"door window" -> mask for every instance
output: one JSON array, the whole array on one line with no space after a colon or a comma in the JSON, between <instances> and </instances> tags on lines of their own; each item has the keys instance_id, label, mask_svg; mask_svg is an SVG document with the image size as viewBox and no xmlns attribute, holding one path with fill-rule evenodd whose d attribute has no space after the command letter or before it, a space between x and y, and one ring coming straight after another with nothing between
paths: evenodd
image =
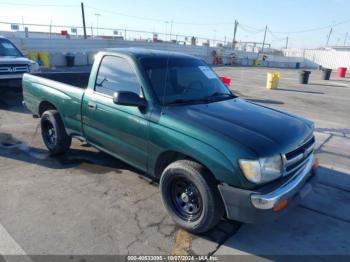
<instances>
[{"instance_id":1,"label":"door window","mask_svg":"<svg viewBox=\"0 0 350 262\"><path fill-rule=\"evenodd\" d=\"M102 60L98 73L95 85L95 91L106 95L113 96L113 93L119 91L126 91L133 92L141 96L142 96L141 86L133 69L130 64L126 59L119 57L109 56L105 56Z\"/></svg>"}]
</instances>

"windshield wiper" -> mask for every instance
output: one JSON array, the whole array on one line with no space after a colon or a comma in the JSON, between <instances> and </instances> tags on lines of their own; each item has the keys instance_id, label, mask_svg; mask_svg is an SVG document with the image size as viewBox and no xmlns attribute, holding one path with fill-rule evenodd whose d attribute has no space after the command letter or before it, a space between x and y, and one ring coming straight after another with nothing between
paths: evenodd
<instances>
[{"instance_id":1,"label":"windshield wiper","mask_svg":"<svg viewBox=\"0 0 350 262\"><path fill-rule=\"evenodd\" d=\"M204 100L201 99L176 99L176 100L166 103L166 105L169 105L184 104L196 102L200 102Z\"/></svg>"},{"instance_id":2,"label":"windshield wiper","mask_svg":"<svg viewBox=\"0 0 350 262\"><path fill-rule=\"evenodd\" d=\"M195 99L177 99L168 103L165 104L168 105L185 104L192 103L206 103L211 102L216 98L235 98L237 97L229 93L224 93L216 92L212 94L212 95L201 98Z\"/></svg>"},{"instance_id":3,"label":"windshield wiper","mask_svg":"<svg viewBox=\"0 0 350 262\"><path fill-rule=\"evenodd\" d=\"M209 96L205 97L205 99L210 100L212 100L216 98L235 98L235 96L229 93L224 93L216 92L214 93Z\"/></svg>"}]
</instances>

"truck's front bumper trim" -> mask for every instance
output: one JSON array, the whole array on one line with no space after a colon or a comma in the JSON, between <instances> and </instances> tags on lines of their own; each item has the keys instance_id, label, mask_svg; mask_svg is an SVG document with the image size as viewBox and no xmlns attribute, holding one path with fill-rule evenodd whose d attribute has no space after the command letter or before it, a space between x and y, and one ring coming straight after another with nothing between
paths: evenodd
<instances>
[{"instance_id":1,"label":"truck's front bumper trim","mask_svg":"<svg viewBox=\"0 0 350 262\"><path fill-rule=\"evenodd\" d=\"M4 74L0 75L0 80L5 80L18 79L22 79L23 75L23 73L19 74Z\"/></svg>"},{"instance_id":2,"label":"truck's front bumper trim","mask_svg":"<svg viewBox=\"0 0 350 262\"><path fill-rule=\"evenodd\" d=\"M305 181L307 180L310 175L310 172L313 166L314 162L314 156L315 155L311 154L302 169L296 173L293 177L284 184L275 190L269 193L265 194L251 194L251 201L254 207L260 209L271 209L275 207L280 201L288 199L290 196L295 194L303 186Z\"/></svg>"}]
</instances>

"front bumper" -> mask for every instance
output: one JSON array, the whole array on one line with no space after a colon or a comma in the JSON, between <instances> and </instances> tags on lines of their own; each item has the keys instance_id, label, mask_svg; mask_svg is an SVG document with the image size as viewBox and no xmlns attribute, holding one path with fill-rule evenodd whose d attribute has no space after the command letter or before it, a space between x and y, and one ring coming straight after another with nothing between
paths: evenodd
<instances>
[{"instance_id":1,"label":"front bumper","mask_svg":"<svg viewBox=\"0 0 350 262\"><path fill-rule=\"evenodd\" d=\"M17 88L22 86L22 80L23 74L6 74L4 75L0 75L0 88L7 88L5 89L12 88Z\"/></svg>"},{"instance_id":2,"label":"front bumper","mask_svg":"<svg viewBox=\"0 0 350 262\"><path fill-rule=\"evenodd\" d=\"M227 215L228 219L234 220L246 223L260 223L269 221L285 213L290 209L301 201L307 194L311 192L316 179L314 165L314 157L312 154L304 167L295 174L287 181L281 185L279 185L275 188L271 188L271 186L264 187L256 191L245 190L236 188L226 185L219 185L218 187L225 205ZM287 201L288 205L278 212L273 210L283 201Z\"/></svg>"},{"instance_id":3,"label":"front bumper","mask_svg":"<svg viewBox=\"0 0 350 262\"><path fill-rule=\"evenodd\" d=\"M19 74L1 74L0 76L0 80L4 80L17 79L22 79L23 75L23 73Z\"/></svg>"}]
</instances>

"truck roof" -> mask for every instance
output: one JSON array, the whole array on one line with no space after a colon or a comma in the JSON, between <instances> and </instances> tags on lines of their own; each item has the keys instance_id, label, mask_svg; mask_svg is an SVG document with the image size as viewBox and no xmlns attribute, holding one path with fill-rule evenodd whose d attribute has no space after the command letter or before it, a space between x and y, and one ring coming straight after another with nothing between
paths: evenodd
<instances>
[{"instance_id":1,"label":"truck roof","mask_svg":"<svg viewBox=\"0 0 350 262\"><path fill-rule=\"evenodd\" d=\"M172 51L158 50L149 49L143 48L135 48L131 47L129 48L109 48L104 50L107 52L114 53L118 53L132 56L136 58L151 57L172 57L185 58L189 58L198 59L198 58L194 56L181 53Z\"/></svg>"}]
</instances>

